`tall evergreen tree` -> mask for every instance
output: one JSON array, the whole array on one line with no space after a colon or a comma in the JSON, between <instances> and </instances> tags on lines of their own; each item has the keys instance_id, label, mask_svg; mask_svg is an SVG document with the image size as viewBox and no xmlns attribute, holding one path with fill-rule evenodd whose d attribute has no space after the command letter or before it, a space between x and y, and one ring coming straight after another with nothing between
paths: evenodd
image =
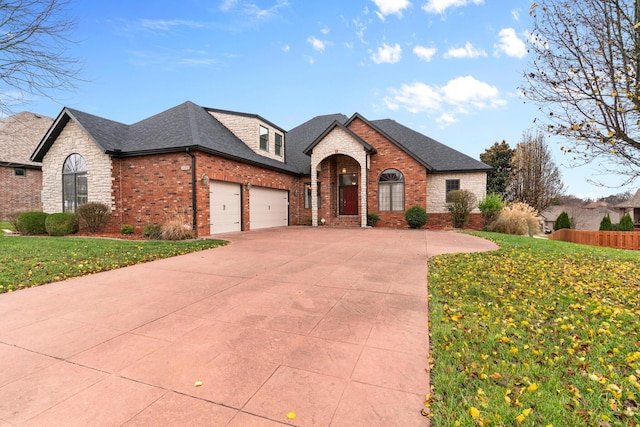
<instances>
[{"instance_id":1,"label":"tall evergreen tree","mask_svg":"<svg viewBox=\"0 0 640 427\"><path fill-rule=\"evenodd\" d=\"M507 142L503 140L501 143L496 142L490 147L480 154L480 160L486 164L493 167L493 170L488 173L487 178L487 194L495 193L505 196L507 183L511 172L511 161L515 150L509 146Z\"/></svg>"}]
</instances>

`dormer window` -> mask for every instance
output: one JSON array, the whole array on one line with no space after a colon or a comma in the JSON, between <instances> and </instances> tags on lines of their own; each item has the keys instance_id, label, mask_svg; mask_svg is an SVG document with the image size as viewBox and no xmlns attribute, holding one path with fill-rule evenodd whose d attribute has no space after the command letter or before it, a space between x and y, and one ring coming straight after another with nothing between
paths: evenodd
<instances>
[{"instance_id":1,"label":"dormer window","mask_svg":"<svg viewBox=\"0 0 640 427\"><path fill-rule=\"evenodd\" d=\"M260 126L260 149L264 151L269 151L269 131L266 127Z\"/></svg>"},{"instance_id":2,"label":"dormer window","mask_svg":"<svg viewBox=\"0 0 640 427\"><path fill-rule=\"evenodd\" d=\"M278 156L282 156L282 135L281 135L277 133L274 134L275 142L275 154Z\"/></svg>"}]
</instances>

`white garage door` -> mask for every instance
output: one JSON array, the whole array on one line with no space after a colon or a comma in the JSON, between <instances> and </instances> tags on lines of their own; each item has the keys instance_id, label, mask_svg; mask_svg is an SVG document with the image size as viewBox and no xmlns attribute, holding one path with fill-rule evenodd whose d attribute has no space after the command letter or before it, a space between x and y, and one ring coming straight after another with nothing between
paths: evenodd
<instances>
[{"instance_id":1,"label":"white garage door","mask_svg":"<svg viewBox=\"0 0 640 427\"><path fill-rule=\"evenodd\" d=\"M210 184L210 233L213 234L238 231L241 231L241 189L240 184L215 181Z\"/></svg>"},{"instance_id":2,"label":"white garage door","mask_svg":"<svg viewBox=\"0 0 640 427\"><path fill-rule=\"evenodd\" d=\"M250 191L250 228L253 230L263 228L286 226L288 225L288 192L285 190L281 190L258 187L253 187Z\"/></svg>"}]
</instances>

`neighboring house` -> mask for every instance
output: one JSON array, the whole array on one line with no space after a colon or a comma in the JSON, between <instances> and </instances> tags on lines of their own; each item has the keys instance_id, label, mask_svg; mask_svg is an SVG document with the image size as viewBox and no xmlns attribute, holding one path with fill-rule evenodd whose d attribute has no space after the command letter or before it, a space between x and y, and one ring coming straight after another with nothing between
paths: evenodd
<instances>
[{"instance_id":1,"label":"neighboring house","mask_svg":"<svg viewBox=\"0 0 640 427\"><path fill-rule=\"evenodd\" d=\"M624 202L622 202L614 206L619 212L619 217L621 218L627 213L629 213L636 227L640 226L640 188L632 198Z\"/></svg>"},{"instance_id":2,"label":"neighboring house","mask_svg":"<svg viewBox=\"0 0 640 427\"><path fill-rule=\"evenodd\" d=\"M429 227L447 225L449 216L445 207L446 192L455 189L468 189L479 199L485 195L488 166L391 120L368 120L358 114L348 117L341 114L318 116L288 131L257 115L201 107L191 102L185 103L131 125L126 125L65 107L31 156L32 160L43 164L43 208L45 212L74 211L77 206L87 201L104 202L112 207L111 230L116 231L123 224L132 224L139 231L147 224L160 224L175 213L185 213L199 236L227 232L291 225L367 226L367 213L378 213L382 227L405 227L404 210L418 204L429 212Z\"/></svg>"},{"instance_id":3,"label":"neighboring house","mask_svg":"<svg viewBox=\"0 0 640 427\"><path fill-rule=\"evenodd\" d=\"M7 218L21 212L42 210L41 196L42 182L41 163L30 160L30 156L53 122L52 118L35 114L30 112L22 112L0 120L0 182L2 189L0 193L0 219Z\"/></svg>"},{"instance_id":4,"label":"neighboring house","mask_svg":"<svg viewBox=\"0 0 640 427\"><path fill-rule=\"evenodd\" d=\"M606 204L599 204L596 203L584 206L551 206L540 213L544 220L544 231L548 233L553 232L554 228L554 224L557 218L563 211L567 213L572 223L573 228L577 230L599 230L600 224L603 218L608 215L613 223L618 223L620 216L618 210L607 206Z\"/></svg>"}]
</instances>

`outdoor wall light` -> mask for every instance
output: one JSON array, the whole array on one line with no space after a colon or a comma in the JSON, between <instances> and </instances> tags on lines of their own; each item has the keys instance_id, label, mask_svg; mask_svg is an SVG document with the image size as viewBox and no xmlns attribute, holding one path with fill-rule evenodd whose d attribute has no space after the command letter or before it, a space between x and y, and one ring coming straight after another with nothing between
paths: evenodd
<instances>
[{"instance_id":1,"label":"outdoor wall light","mask_svg":"<svg viewBox=\"0 0 640 427\"><path fill-rule=\"evenodd\" d=\"M201 178L202 183L205 185L209 185L210 181L210 179L206 173L204 173Z\"/></svg>"},{"instance_id":2,"label":"outdoor wall light","mask_svg":"<svg viewBox=\"0 0 640 427\"><path fill-rule=\"evenodd\" d=\"M251 183L247 181L245 184L245 188L248 192L249 190L250 192L252 185Z\"/></svg>"}]
</instances>

